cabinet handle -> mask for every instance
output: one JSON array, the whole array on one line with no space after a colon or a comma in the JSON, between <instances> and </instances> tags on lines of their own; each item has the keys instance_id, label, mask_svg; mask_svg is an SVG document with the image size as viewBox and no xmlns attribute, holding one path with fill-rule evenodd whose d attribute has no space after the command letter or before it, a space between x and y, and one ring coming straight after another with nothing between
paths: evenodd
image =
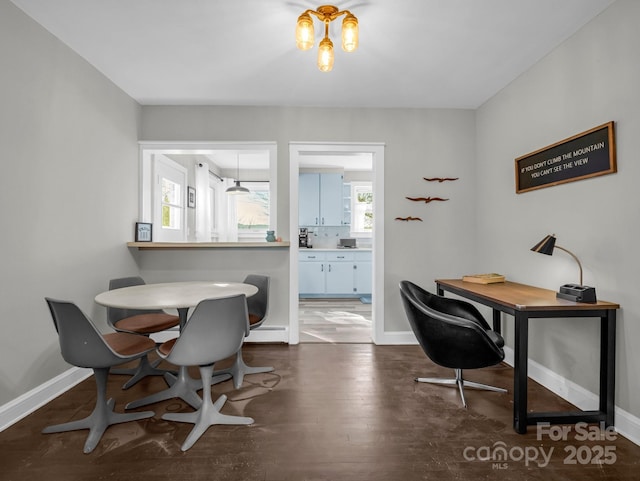
<instances>
[{"instance_id":1,"label":"cabinet handle","mask_svg":"<svg viewBox=\"0 0 640 481\"><path fill-rule=\"evenodd\" d=\"M322 219L322 225L324 225L325 221L323 216Z\"/></svg>"},{"instance_id":2,"label":"cabinet handle","mask_svg":"<svg viewBox=\"0 0 640 481\"><path fill-rule=\"evenodd\" d=\"M315 220L315 225L318 225L319 224L318 219L318 217L316 217Z\"/></svg>"},{"instance_id":3,"label":"cabinet handle","mask_svg":"<svg viewBox=\"0 0 640 481\"><path fill-rule=\"evenodd\" d=\"M324 264L321 264L321 272L324 272Z\"/></svg>"},{"instance_id":4,"label":"cabinet handle","mask_svg":"<svg viewBox=\"0 0 640 481\"><path fill-rule=\"evenodd\" d=\"M314 259L317 257L315 256L307 256L308 259Z\"/></svg>"},{"instance_id":5,"label":"cabinet handle","mask_svg":"<svg viewBox=\"0 0 640 481\"><path fill-rule=\"evenodd\" d=\"M337 256L338 259L343 259L346 257L344 256Z\"/></svg>"},{"instance_id":6,"label":"cabinet handle","mask_svg":"<svg viewBox=\"0 0 640 481\"><path fill-rule=\"evenodd\" d=\"M328 267L328 271L331 272L331 264L329 264Z\"/></svg>"}]
</instances>

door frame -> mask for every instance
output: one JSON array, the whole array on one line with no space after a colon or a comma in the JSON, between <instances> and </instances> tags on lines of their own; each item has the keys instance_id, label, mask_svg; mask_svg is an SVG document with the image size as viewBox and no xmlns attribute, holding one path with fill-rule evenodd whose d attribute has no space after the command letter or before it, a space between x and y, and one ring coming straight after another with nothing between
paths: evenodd
<instances>
[{"instance_id":1,"label":"door frame","mask_svg":"<svg viewBox=\"0 0 640 481\"><path fill-rule=\"evenodd\" d=\"M290 252L290 303L289 344L298 344L300 339L298 310L299 300L299 290L298 283L299 275L298 266L299 248L294 239L299 230L298 217L298 199L299 193L298 176L301 156L308 154L320 155L325 154L329 155L363 153L371 153L373 161L372 165L374 201L373 199L374 229L372 244L372 340L375 345L381 343L384 337L384 154L385 143L352 143L330 142L289 142L290 188L289 196L290 204L290 235L291 239Z\"/></svg>"}]
</instances>

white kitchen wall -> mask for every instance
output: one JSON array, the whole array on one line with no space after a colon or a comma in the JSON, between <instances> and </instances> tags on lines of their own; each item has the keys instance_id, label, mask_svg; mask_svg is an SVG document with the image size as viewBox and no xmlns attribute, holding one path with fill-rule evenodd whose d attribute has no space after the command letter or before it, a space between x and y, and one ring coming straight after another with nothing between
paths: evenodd
<instances>
[{"instance_id":1,"label":"white kitchen wall","mask_svg":"<svg viewBox=\"0 0 640 481\"><path fill-rule=\"evenodd\" d=\"M340 238L348 238L350 233L349 226L314 226L309 228L310 236L312 236L312 248L336 248L339 243Z\"/></svg>"},{"instance_id":2,"label":"white kitchen wall","mask_svg":"<svg viewBox=\"0 0 640 481\"><path fill-rule=\"evenodd\" d=\"M577 264L561 250L548 257L528 250L546 234L555 233L559 244L574 252L584 266L584 283L596 287L599 298L620 303L622 307L618 314L616 404L633 415L640 416L640 379L636 373L640 362L640 307L638 297L640 258L637 254L637 240L640 236L640 166L637 141L640 128L640 65L638 59L640 3L635 0L619 0L478 110L477 217L480 270L502 272L508 279L555 289L567 282L578 282ZM616 121L618 173L515 195L514 176L515 158L612 120ZM598 393L599 324L596 319L533 320L530 325L530 353L533 360L594 393ZM508 331L512 331L512 323L507 322Z\"/></svg>"}]
</instances>

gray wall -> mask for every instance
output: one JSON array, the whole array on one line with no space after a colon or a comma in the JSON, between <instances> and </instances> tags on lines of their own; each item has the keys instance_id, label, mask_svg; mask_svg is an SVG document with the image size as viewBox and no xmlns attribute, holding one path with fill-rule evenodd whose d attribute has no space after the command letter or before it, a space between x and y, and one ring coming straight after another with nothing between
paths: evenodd
<instances>
[{"instance_id":1,"label":"gray wall","mask_svg":"<svg viewBox=\"0 0 640 481\"><path fill-rule=\"evenodd\" d=\"M640 205L638 148L637 141L640 130L640 64L638 60L640 1L620 0L479 109L477 113L478 161L477 173L478 195L476 208L480 270L502 272L510 279L554 289L567 282L578 282L577 264L561 250L549 258L528 250L547 233L556 233L560 245L574 252L581 259L584 269L584 283L596 287L599 298L620 303L617 344L616 404L636 416L640 416L640 379L636 373L640 362L640 307L637 302L639 285L640 259L637 253ZM618 173L516 195L514 185L514 158L528 153L611 120L616 122ZM531 327L530 350L534 360L593 392L598 392L599 329L597 320L533 320Z\"/></svg>"},{"instance_id":2,"label":"gray wall","mask_svg":"<svg viewBox=\"0 0 640 481\"><path fill-rule=\"evenodd\" d=\"M142 111L142 139L148 141L276 141L278 148L278 235L289 240L289 141L385 142L385 280L385 331L410 331L400 303L397 283L407 278L432 287L435 277L463 275L473 268L475 223L475 112L466 110L298 108L280 107L197 107L143 106ZM289 286L287 253L269 252L248 255L243 251L209 251L192 252L179 251L168 254L140 252L143 277L159 280L159 274L180 278L209 275L239 279L253 266L274 277L277 296L267 324L288 326L288 306ZM404 196L429 196L451 198L446 203L416 204L406 200ZM460 177L459 182L430 184L421 179L425 176ZM398 222L394 217L420 216L424 222ZM277 271L266 272L264 263L280 266ZM159 265L161 272L153 271Z\"/></svg>"},{"instance_id":3,"label":"gray wall","mask_svg":"<svg viewBox=\"0 0 640 481\"><path fill-rule=\"evenodd\" d=\"M138 160L137 147L139 106L92 67L7 1L0 2L0 197L2 234L0 238L0 304L2 323L0 346L0 406L69 368L61 358L54 328L44 300L45 296L74 300L89 316L95 316L100 327L104 328L105 310L93 304L93 297L107 287L107 278L121 274L135 274L138 269L124 242L131 239L138 208Z\"/></svg>"}]
</instances>

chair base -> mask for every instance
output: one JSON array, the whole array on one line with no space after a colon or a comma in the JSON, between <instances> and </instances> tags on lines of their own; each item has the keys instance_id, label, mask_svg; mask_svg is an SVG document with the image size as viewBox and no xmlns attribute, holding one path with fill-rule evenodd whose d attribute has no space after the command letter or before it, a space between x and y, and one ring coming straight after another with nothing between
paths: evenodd
<instances>
[{"instance_id":1,"label":"chair base","mask_svg":"<svg viewBox=\"0 0 640 481\"><path fill-rule=\"evenodd\" d=\"M188 368L183 366L179 368L177 377L169 373L165 373L164 377L169 387L164 390L141 399L136 400L129 403L125 406L125 409L131 409L173 398L180 398L195 409L199 409L202 402L196 391L202 389L202 381L199 379L193 379L188 373ZM229 379L230 375L226 374L211 378L209 386Z\"/></svg>"},{"instance_id":2,"label":"chair base","mask_svg":"<svg viewBox=\"0 0 640 481\"><path fill-rule=\"evenodd\" d=\"M435 384L456 386L458 387L462 402L464 407L467 408L467 405L464 394L464 387L465 387L496 392L507 393L506 389L496 387L484 384L474 382L463 379L462 369L455 369L456 376L454 379L432 378L416 378L415 381L418 382Z\"/></svg>"},{"instance_id":3,"label":"chair base","mask_svg":"<svg viewBox=\"0 0 640 481\"><path fill-rule=\"evenodd\" d=\"M233 377L234 385L235 389L239 389L242 385L244 376L246 375L262 373L266 373L274 371L274 367L252 367L245 364L242 355L242 348L237 352L235 362L231 367L221 370L213 372L213 377L227 374Z\"/></svg>"},{"instance_id":4,"label":"chair base","mask_svg":"<svg viewBox=\"0 0 640 481\"><path fill-rule=\"evenodd\" d=\"M94 369L95 377L98 388L98 394L95 407L92 413L87 417L83 419L47 427L42 430L44 434L65 432L85 429L89 429L89 434L86 440L83 451L86 454L91 453L95 448L106 430L110 425L149 418L154 416L154 412L150 411L131 413L117 413L113 411L115 402L112 398L105 401L106 384L108 373L108 369Z\"/></svg>"},{"instance_id":5,"label":"chair base","mask_svg":"<svg viewBox=\"0 0 640 481\"><path fill-rule=\"evenodd\" d=\"M122 389L128 389L147 376L164 376L166 372L177 376L177 371L174 371L162 369L156 369L162 360L158 359L152 363L149 360L147 354L140 359L140 360L136 368L125 368L111 369L109 373L117 375L129 375L133 376L122 386Z\"/></svg>"},{"instance_id":6,"label":"chair base","mask_svg":"<svg viewBox=\"0 0 640 481\"><path fill-rule=\"evenodd\" d=\"M203 391L203 396L200 408L197 411L188 413L167 413L162 416L162 419L170 421L192 423L194 426L181 447L181 451L186 451L193 446L198 439L206 432L209 427L216 424L227 425L249 425L254 423L253 418L240 416L234 416L223 414L220 411L227 399L226 395L221 395L213 404L211 394L211 389L204 388ZM213 365L199 367L202 380L211 378L213 373Z\"/></svg>"}]
</instances>

